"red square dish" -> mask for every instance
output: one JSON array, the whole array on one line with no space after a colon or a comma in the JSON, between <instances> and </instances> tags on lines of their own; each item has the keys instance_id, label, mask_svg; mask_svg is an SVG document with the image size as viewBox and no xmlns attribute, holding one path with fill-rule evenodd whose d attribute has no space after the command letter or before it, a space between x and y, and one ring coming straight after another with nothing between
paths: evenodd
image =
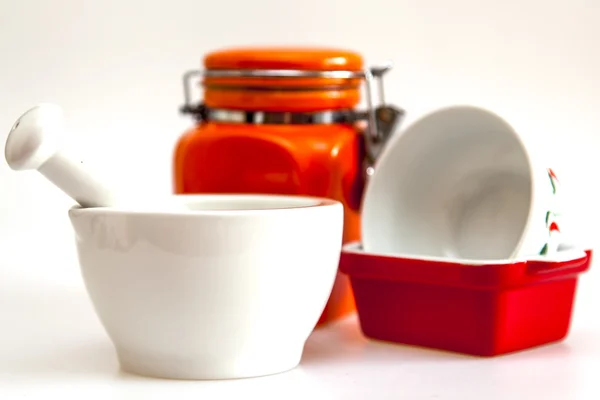
<instances>
[{"instance_id":1,"label":"red square dish","mask_svg":"<svg viewBox=\"0 0 600 400\"><path fill-rule=\"evenodd\" d=\"M357 242L344 246L340 262L340 270L350 277L361 327L365 336L380 340L445 350L480 356L493 356L518 351L562 340L568 334L579 275L589 269L592 257L591 250L583 251L567 250L562 258L551 260L535 260L477 265L370 254L363 251Z\"/></svg>"}]
</instances>

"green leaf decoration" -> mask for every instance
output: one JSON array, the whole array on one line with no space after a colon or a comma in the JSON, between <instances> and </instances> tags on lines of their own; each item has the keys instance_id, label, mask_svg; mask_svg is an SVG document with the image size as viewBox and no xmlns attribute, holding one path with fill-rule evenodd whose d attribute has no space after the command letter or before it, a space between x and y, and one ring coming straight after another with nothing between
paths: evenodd
<instances>
[{"instance_id":1,"label":"green leaf decoration","mask_svg":"<svg viewBox=\"0 0 600 400\"><path fill-rule=\"evenodd\" d=\"M548 175L550 182L552 186L553 195L554 194L556 194L556 189L557 189L555 185L554 180L552 177L551 173L548 170Z\"/></svg>"}]
</instances>

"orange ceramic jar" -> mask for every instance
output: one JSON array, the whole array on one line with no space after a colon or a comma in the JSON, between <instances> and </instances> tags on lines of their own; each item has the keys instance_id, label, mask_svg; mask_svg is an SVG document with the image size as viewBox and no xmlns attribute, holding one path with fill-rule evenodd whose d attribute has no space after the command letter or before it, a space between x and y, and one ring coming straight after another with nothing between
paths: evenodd
<instances>
[{"instance_id":1,"label":"orange ceramic jar","mask_svg":"<svg viewBox=\"0 0 600 400\"><path fill-rule=\"evenodd\" d=\"M359 240L359 211L365 177L379 140L366 140L360 123L367 127L380 119L383 126L386 112L389 122L401 113L390 107L381 107L370 112L355 112L365 80L372 81L386 69L365 70L361 56L357 53L334 49L302 48L239 48L213 52L204 57L204 70L185 73L184 80L186 103L181 111L196 118L196 124L180 138L175 150L174 165L174 191L179 194L206 193L259 193L321 196L338 200L344 204L344 242ZM354 301L349 283L343 275L338 274L332 294L319 323L333 320L354 310ZM190 85L194 77L198 77L204 92L204 99L194 106L190 101Z\"/></svg>"}]
</instances>

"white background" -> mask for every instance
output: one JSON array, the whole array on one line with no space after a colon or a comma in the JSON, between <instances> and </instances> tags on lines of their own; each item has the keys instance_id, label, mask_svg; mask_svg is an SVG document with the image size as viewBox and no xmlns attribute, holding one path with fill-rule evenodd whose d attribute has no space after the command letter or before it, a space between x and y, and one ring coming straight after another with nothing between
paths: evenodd
<instances>
[{"instance_id":1,"label":"white background","mask_svg":"<svg viewBox=\"0 0 600 400\"><path fill-rule=\"evenodd\" d=\"M86 160L120 184L143 186L158 193L170 193L173 143L192 122L177 113L182 101L181 76L185 70L198 68L203 53L222 46L264 44L296 44L342 46L362 52L371 63L392 59L396 67L387 80L387 99L408 110L407 124L433 108L451 104L468 103L488 107L512 123L533 148L551 160L570 199L572 228L583 245L595 246L600 243L597 232L600 225L598 180L600 144L600 0L368 0L239 1L159 0L0 0L0 133L2 144L16 117L39 101L58 102L65 110L73 142L85 154ZM50 369L20 368L1 363L29 348L29 364L51 363L50 357L62 357L59 349L35 359L37 345L59 346L42 333L63 322L55 334L78 338L85 331L106 347L93 357L112 357L109 345L88 304L79 274L72 236L66 212L73 202L35 173L11 171L3 160L0 164L0 281L0 347L11 348L14 353L0 353L0 392L5 378L9 381L51 381ZM566 363L581 372L561 390L554 387L565 371L556 369L511 389L510 367L491 369L490 384L474 391L487 398L541 388L533 397L559 398L600 397L584 391L596 387L588 368L598 368L600 332L596 307L600 298L596 293L600 272L593 270L582 278L572 334L568 342L575 353L544 353L564 368ZM457 380L446 377L443 388L423 382L424 393L451 398ZM79 318L85 329L67 317L77 302L82 302ZM109 385L116 372L111 360L102 371L110 375L103 385ZM347 382L328 383L332 399ZM390 388L396 380L390 379L374 386ZM519 355L506 365L524 365ZM86 360L75 360L71 366L74 370ZM373 364L367 370L384 368ZM534 357L531 362L545 364Z\"/></svg>"}]
</instances>

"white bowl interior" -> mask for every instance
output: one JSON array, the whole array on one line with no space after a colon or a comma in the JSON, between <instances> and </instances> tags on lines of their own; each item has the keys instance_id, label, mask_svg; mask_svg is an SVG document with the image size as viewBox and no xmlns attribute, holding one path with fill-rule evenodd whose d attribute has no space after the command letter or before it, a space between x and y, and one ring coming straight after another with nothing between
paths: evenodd
<instances>
[{"instance_id":1,"label":"white bowl interior","mask_svg":"<svg viewBox=\"0 0 600 400\"><path fill-rule=\"evenodd\" d=\"M261 194L199 194L197 195L172 195L159 198L145 199L130 201L115 207L105 207L87 208L75 207L76 212L103 212L134 213L138 212L151 213L217 213L229 211L234 212L248 212L313 207L332 204L336 201L317 197Z\"/></svg>"},{"instance_id":2,"label":"white bowl interior","mask_svg":"<svg viewBox=\"0 0 600 400\"><path fill-rule=\"evenodd\" d=\"M514 130L496 115L474 107L455 107L438 111L425 117L410 127L390 144L382 156L368 185L363 208L363 241L366 250L382 253L448 257L467 259L501 259L510 257L519 243L527 225L533 194L531 170L527 152Z\"/></svg>"},{"instance_id":3,"label":"white bowl interior","mask_svg":"<svg viewBox=\"0 0 600 400\"><path fill-rule=\"evenodd\" d=\"M310 198L299 196L284 196L262 195L206 195L204 196L190 196L188 199L187 196L175 196L175 199L181 201L188 209L197 211L214 210L256 210L279 209L306 207L313 207L322 204L323 200L314 198Z\"/></svg>"}]
</instances>

